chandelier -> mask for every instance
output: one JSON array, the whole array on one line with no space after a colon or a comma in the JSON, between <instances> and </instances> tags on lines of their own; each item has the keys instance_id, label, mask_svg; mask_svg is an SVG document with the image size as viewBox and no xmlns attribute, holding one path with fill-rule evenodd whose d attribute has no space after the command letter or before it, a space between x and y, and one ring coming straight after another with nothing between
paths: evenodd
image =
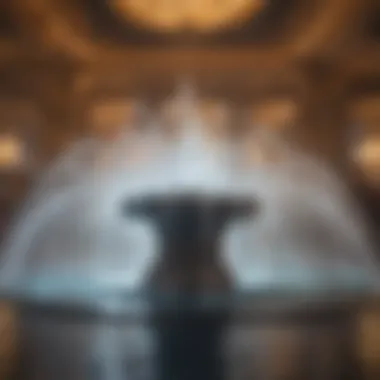
<instances>
[{"instance_id":1,"label":"chandelier","mask_svg":"<svg viewBox=\"0 0 380 380\"><path fill-rule=\"evenodd\" d=\"M265 0L221 0L217 1L213 0L108 0L112 8L114 9L126 19L140 26L154 31L171 32L181 32L185 31L196 32L212 32L231 27L242 23L247 20L263 8Z\"/></svg>"}]
</instances>

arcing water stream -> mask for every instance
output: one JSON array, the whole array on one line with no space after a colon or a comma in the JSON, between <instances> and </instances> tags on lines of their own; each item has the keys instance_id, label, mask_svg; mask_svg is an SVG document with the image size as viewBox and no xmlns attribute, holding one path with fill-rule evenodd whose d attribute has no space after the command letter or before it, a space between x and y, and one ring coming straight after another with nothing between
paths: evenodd
<instances>
[{"instance_id":1,"label":"arcing water stream","mask_svg":"<svg viewBox=\"0 0 380 380\"><path fill-rule=\"evenodd\" d=\"M130 218L122 218L119 209L121 202L136 195L147 194L175 194L192 191L210 197L219 194L249 197L261 201L260 215L251 221L233 225L225 237L223 258L233 277L237 287L242 289L288 287L293 289L334 288L348 289L368 286L379 277L372 258L372 248L367 238L364 224L345 188L328 168L295 150L271 134L252 136L262 151L276 152L277 160L273 162L251 163L244 158L242 145L226 140L210 145L202 132L207 127L197 113L195 98L187 93L178 95L178 106L181 111L176 137L167 138L158 122L141 131L131 129L115 142L88 140L80 142L58 159L41 179L17 219L2 250L3 263L0 279L2 287L19 291L82 294L89 295L91 290L122 288L135 289L141 286L149 269L154 265L159 242L150 227Z\"/></svg>"}]
</instances>

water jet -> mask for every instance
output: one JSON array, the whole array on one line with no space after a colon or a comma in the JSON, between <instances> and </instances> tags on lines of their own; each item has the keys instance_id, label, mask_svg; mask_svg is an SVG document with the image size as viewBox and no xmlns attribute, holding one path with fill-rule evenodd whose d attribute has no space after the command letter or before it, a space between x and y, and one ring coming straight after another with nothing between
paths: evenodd
<instances>
[{"instance_id":1,"label":"water jet","mask_svg":"<svg viewBox=\"0 0 380 380\"><path fill-rule=\"evenodd\" d=\"M160 135L160 129L139 131L122 137L122 141L78 145L72 157L70 153L55 165L35 190L11 232L2 251L3 259L0 275L0 294L15 305L19 312L23 353L20 380L112 379L170 380L175 378L244 379L262 373L265 379L271 378L258 359L265 352L269 361L274 360L266 330L293 331L302 343L297 352L306 354L308 360L299 359L297 363L308 376L321 366L326 370L321 378L343 379L343 372L354 372L353 344L346 341L354 330L353 320L361 305L377 292L379 275L363 227L350 198L327 168L276 140L278 162L262 163L258 166L241 164L237 146L227 141L208 145L202 134L203 124L194 110L194 99L186 103L180 98L178 133L167 140ZM315 343L333 334L334 365L323 364ZM265 148L269 140L255 139ZM105 151L112 152L111 157L102 160Z\"/></svg>"}]
</instances>

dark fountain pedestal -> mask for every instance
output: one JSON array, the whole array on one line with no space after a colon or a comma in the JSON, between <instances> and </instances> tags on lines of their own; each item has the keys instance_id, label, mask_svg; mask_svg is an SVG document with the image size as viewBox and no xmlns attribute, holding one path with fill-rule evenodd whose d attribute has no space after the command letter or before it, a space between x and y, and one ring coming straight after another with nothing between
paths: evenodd
<instances>
[{"instance_id":1,"label":"dark fountain pedestal","mask_svg":"<svg viewBox=\"0 0 380 380\"><path fill-rule=\"evenodd\" d=\"M306 379L325 380L362 379L355 352L355 317L365 299L354 294L306 295L284 293L283 289L275 289L269 292L255 290L237 293L219 254L218 239L225 224L233 218L250 217L255 209L251 202L226 198L201 199L194 196L140 199L126 205L124 211L154 223L161 238L159 260L145 281L146 287L132 294L122 291L108 293L104 291L73 299L65 295L53 298L36 298L31 291L12 297L19 308L22 352L18 379L27 380L191 380Z\"/></svg>"}]
</instances>

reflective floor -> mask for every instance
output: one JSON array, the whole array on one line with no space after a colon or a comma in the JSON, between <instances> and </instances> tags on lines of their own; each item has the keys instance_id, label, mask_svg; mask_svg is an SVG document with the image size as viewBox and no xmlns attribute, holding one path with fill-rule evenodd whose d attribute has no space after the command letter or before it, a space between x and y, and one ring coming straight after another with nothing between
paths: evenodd
<instances>
[{"instance_id":1,"label":"reflective floor","mask_svg":"<svg viewBox=\"0 0 380 380\"><path fill-rule=\"evenodd\" d=\"M324 319L304 324L297 322L259 324L237 323L225 330L222 353L225 358L223 379L230 380L261 379L266 380L295 379L314 379L318 380L339 379L378 379L380 372L380 306L374 305L359 312L350 322L341 318L328 320ZM16 328L15 323L16 319L8 305L3 304L1 310L0 379L12 378L34 380L118 379L149 380L156 378L154 357L155 345L151 328L143 322L121 328L108 323L93 325L63 323L30 317ZM350 359L348 355L356 355L360 369L355 367L354 356ZM18 340L21 330L26 338L23 343ZM28 361L24 362L22 353L27 353ZM345 362L345 368L340 367Z\"/></svg>"}]
</instances>

